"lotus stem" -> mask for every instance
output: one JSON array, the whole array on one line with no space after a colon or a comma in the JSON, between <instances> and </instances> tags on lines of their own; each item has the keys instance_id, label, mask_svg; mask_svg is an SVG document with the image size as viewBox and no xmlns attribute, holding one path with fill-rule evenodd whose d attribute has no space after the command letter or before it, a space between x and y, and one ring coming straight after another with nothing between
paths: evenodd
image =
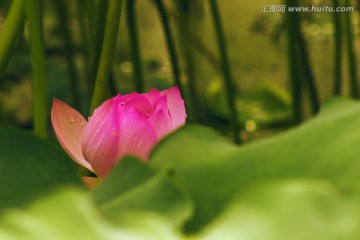
<instances>
[{"instance_id":1,"label":"lotus stem","mask_svg":"<svg viewBox=\"0 0 360 240\"><path fill-rule=\"evenodd\" d=\"M316 81L315 81L311 66L310 59L308 54L306 42L302 35L300 21L298 13L293 12L293 16L296 26L295 28L297 41L299 49L299 53L301 61L301 65L303 69L304 78L307 85L309 91L309 95L312 112L315 114L319 111L320 107L320 103L319 99L318 92L316 85ZM293 0L294 4L298 5L298 4L297 0Z\"/></svg>"},{"instance_id":2,"label":"lotus stem","mask_svg":"<svg viewBox=\"0 0 360 240\"><path fill-rule=\"evenodd\" d=\"M99 64L98 70L96 75L94 91L91 104L90 113L103 102L106 98L108 93L109 79L112 66L115 49L120 19L120 15L123 1L121 0L109 0L109 4L107 14L106 23Z\"/></svg>"},{"instance_id":3,"label":"lotus stem","mask_svg":"<svg viewBox=\"0 0 360 240\"><path fill-rule=\"evenodd\" d=\"M302 115L301 92L302 87L300 83L298 68L299 63L298 58L296 40L296 27L297 27L294 13L286 11L287 29L287 35L288 57L288 70L290 79L292 94L292 105L293 107L294 121L296 125L302 121ZM292 0L285 0L285 4L288 6L294 5L293 4Z\"/></svg>"},{"instance_id":4,"label":"lotus stem","mask_svg":"<svg viewBox=\"0 0 360 240\"><path fill-rule=\"evenodd\" d=\"M191 44L189 37L185 32L189 31L190 25L190 14L189 9L185 10L181 5L181 1L176 1L176 5L178 12L179 17L175 20L177 20L178 27L181 33L179 36L181 44L182 49L184 53L184 57L186 65L185 69L185 73L187 77L187 81L188 101L185 100L186 108L190 110L190 119L194 121L198 121L200 119L199 114L199 97L196 84L196 76L195 72L196 68L194 56L193 52L194 48ZM191 4L190 2L187 4Z\"/></svg>"},{"instance_id":5,"label":"lotus stem","mask_svg":"<svg viewBox=\"0 0 360 240\"><path fill-rule=\"evenodd\" d=\"M175 47L175 43L172 35L169 23L169 18L164 6L162 0L154 0L156 6L160 16L161 22L165 36L165 39L170 60L172 64L173 72L173 76L175 85L177 85L181 93L184 94L180 76L180 69L178 61L178 58Z\"/></svg>"},{"instance_id":6,"label":"lotus stem","mask_svg":"<svg viewBox=\"0 0 360 240\"><path fill-rule=\"evenodd\" d=\"M133 79L135 86L135 90L138 92L144 92L144 87L145 89L144 83L145 83L140 50L139 42L139 38L137 30L136 21L136 10L135 3L136 5L136 0L130 0L128 1L127 2L127 21L129 32L129 44L132 52L133 68L134 66L133 73Z\"/></svg>"},{"instance_id":7,"label":"lotus stem","mask_svg":"<svg viewBox=\"0 0 360 240\"><path fill-rule=\"evenodd\" d=\"M229 58L228 56L227 47L224 34L222 27L220 15L216 0L210 0L210 8L214 24L218 47L221 61L222 65L222 71L224 82L224 86L227 94L227 100L230 110L231 123L231 127L233 134L234 142L238 145L241 141L240 134L240 126L236 109L236 89L232 75Z\"/></svg>"},{"instance_id":8,"label":"lotus stem","mask_svg":"<svg viewBox=\"0 0 360 240\"><path fill-rule=\"evenodd\" d=\"M334 34L334 81L333 94L336 95L340 95L341 93L342 71L342 41L341 22L340 13L336 12L333 12ZM333 0L333 7L336 8L340 5L338 0Z\"/></svg>"},{"instance_id":9,"label":"lotus stem","mask_svg":"<svg viewBox=\"0 0 360 240\"><path fill-rule=\"evenodd\" d=\"M9 12L3 25L2 30L0 34L0 78L5 70L10 58L10 56L17 42L17 40L22 32L24 20L23 0L14 0L10 8Z\"/></svg>"},{"instance_id":10,"label":"lotus stem","mask_svg":"<svg viewBox=\"0 0 360 240\"><path fill-rule=\"evenodd\" d=\"M69 82L71 97L73 102L73 106L77 109L80 109L81 105L80 99L81 99L79 87L79 78L74 57L73 42L71 32L69 28L69 15L67 11L65 3L62 1L54 0L56 10L58 17L58 22L63 36L64 52L68 68L70 80Z\"/></svg>"},{"instance_id":11,"label":"lotus stem","mask_svg":"<svg viewBox=\"0 0 360 240\"><path fill-rule=\"evenodd\" d=\"M109 7L109 0L102 0L97 2L92 6L96 9L93 11L88 12L87 18L90 26L94 26L92 31L90 31L90 40L89 44L92 46L90 50L90 61L89 68L90 72L89 74L92 79L89 79L88 92L89 96L92 96L93 94L96 76L98 71L100 58L102 50L105 31L107 20L107 15ZM87 9L91 8L91 4L86 4ZM92 2L91 0L86 2Z\"/></svg>"},{"instance_id":12,"label":"lotus stem","mask_svg":"<svg viewBox=\"0 0 360 240\"><path fill-rule=\"evenodd\" d=\"M351 20L351 16L349 12L345 12L345 31L347 46L347 51L349 67L350 84L351 96L354 98L358 98L360 97L359 90L359 86L357 80L357 73L356 60L354 47L353 38L351 30L352 23ZM349 0L345 0L345 6L349 6Z\"/></svg>"},{"instance_id":13,"label":"lotus stem","mask_svg":"<svg viewBox=\"0 0 360 240\"><path fill-rule=\"evenodd\" d=\"M34 130L35 134L41 137L46 138L47 134L47 121L48 117L47 110L47 95L46 66L45 53L42 36L41 20L40 9L40 0L24 0L29 29L30 39L30 46L31 56L32 70L33 92L33 118Z\"/></svg>"}]
</instances>

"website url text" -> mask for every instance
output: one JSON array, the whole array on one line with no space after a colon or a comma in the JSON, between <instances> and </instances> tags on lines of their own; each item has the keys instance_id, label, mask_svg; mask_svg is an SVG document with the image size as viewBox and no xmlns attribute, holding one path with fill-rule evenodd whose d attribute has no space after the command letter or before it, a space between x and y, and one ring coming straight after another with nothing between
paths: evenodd
<instances>
[{"instance_id":1,"label":"website url text","mask_svg":"<svg viewBox=\"0 0 360 240\"><path fill-rule=\"evenodd\" d=\"M336 7L324 5L320 6L314 6L316 5L308 6L297 6L275 5L262 5L261 13L262 12L269 13L273 13L282 12L280 13L289 12L310 12L308 13L315 12L352 12L354 11L354 7L346 6L348 7Z\"/></svg>"}]
</instances>

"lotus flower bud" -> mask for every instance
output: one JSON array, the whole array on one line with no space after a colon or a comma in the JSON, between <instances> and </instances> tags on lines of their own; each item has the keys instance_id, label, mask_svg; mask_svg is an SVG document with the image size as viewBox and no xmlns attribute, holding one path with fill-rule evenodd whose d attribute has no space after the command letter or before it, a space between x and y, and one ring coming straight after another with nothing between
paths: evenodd
<instances>
[{"instance_id":1,"label":"lotus flower bud","mask_svg":"<svg viewBox=\"0 0 360 240\"><path fill-rule=\"evenodd\" d=\"M118 94L117 96L107 100L98 108L94 112L92 116L87 121L79 112L54 97L51 115L51 120L56 135L62 147L73 160L91 171L97 174L100 178L104 178L121 158L126 155L133 155L145 161L147 160L150 152L157 142L166 135L185 124L186 114L183 100L177 87L172 88L159 92L155 88L146 94L133 93L125 95Z\"/></svg>"}]
</instances>

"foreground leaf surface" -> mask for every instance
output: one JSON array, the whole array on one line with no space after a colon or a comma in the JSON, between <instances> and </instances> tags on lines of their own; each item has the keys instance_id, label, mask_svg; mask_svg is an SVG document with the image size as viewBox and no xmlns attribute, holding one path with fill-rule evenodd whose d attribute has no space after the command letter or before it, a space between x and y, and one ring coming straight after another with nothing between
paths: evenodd
<instances>
[{"instance_id":1,"label":"foreground leaf surface","mask_svg":"<svg viewBox=\"0 0 360 240\"><path fill-rule=\"evenodd\" d=\"M85 239L104 240L127 239L131 240L150 239L179 239L179 236L173 231L166 221L156 215L127 215L128 226L115 226L106 220L95 207L88 195L82 190L74 188L65 188L35 202L25 210L7 210L0 220L0 239L5 240L15 240L19 239L36 240L42 240Z\"/></svg>"},{"instance_id":2,"label":"foreground leaf surface","mask_svg":"<svg viewBox=\"0 0 360 240\"><path fill-rule=\"evenodd\" d=\"M269 139L259 141L239 147L230 144L215 132L204 127L194 126L187 126L160 143L153 153L151 159L151 165L156 169L160 169L165 165L172 164L177 180L188 189L194 200L196 210L193 217L187 224L187 232L193 232L197 231L217 217L218 215L235 195L251 188L256 187L265 182L289 178L305 177L325 179L343 191L350 191L359 184L360 176L359 146L360 142L360 104L354 101L339 99L332 99L317 117L294 129Z\"/></svg>"},{"instance_id":3,"label":"foreground leaf surface","mask_svg":"<svg viewBox=\"0 0 360 240\"><path fill-rule=\"evenodd\" d=\"M359 196L356 194L350 197L345 197L327 181L296 179L265 184L243 195L240 195L233 200L219 218L209 225L199 238L206 240L229 239L266 240L285 240L289 239L296 240L311 239L318 240L341 239L360 239L360 213Z\"/></svg>"},{"instance_id":4,"label":"foreground leaf surface","mask_svg":"<svg viewBox=\"0 0 360 240\"><path fill-rule=\"evenodd\" d=\"M189 218L192 211L192 203L184 189L171 180L166 171L154 172L149 166L138 159L131 157L125 157L120 162L112 172L108 178L93 190L93 195L102 213L114 223L121 223L128 222L124 216L126 214L143 213L150 214L159 214L174 226L181 226L185 220Z\"/></svg>"},{"instance_id":5,"label":"foreground leaf surface","mask_svg":"<svg viewBox=\"0 0 360 240\"><path fill-rule=\"evenodd\" d=\"M43 183L45 191L27 197L22 205L43 196L25 209L8 210L19 205L16 201L6 205L7 209L0 218L0 239L180 239L317 239L360 239L360 196L359 192L360 174L359 148L360 140L360 102L340 99L334 99L328 103L317 117L291 130L274 137L239 147L231 144L213 130L198 126L186 126L163 140L152 153L150 162L144 163L135 158L129 157L122 159L108 177L88 194L76 188L64 188L49 196L49 191L61 186L78 181L73 179L74 172L66 164L72 164L68 158L57 167L57 159L54 164L63 176L54 175L51 161L64 155L56 149L50 161L44 149L31 153L37 147L30 142L52 147L46 142L22 133L13 140L16 144L2 156L1 163L8 170L0 170L4 176L0 176L2 196L11 196L16 200L16 193L22 196L22 186L39 189ZM33 168L42 173L38 176L31 175L30 164L22 163L22 154L15 150L27 144L22 151L32 157L23 159L40 159ZM15 189L9 189L3 184L4 180ZM189 238L181 235L181 231L191 234ZM24 179L32 178L36 181L27 183ZM3 136L2 145L8 146ZM11 138L11 132L7 135L1 135Z\"/></svg>"},{"instance_id":6,"label":"foreground leaf surface","mask_svg":"<svg viewBox=\"0 0 360 240\"><path fill-rule=\"evenodd\" d=\"M39 138L30 133L23 132L15 130L10 130L0 129L0 200L0 210L9 207L21 206L46 193L64 184L81 184L77 172L77 167L70 158L66 155L62 149L54 144Z\"/></svg>"}]
</instances>

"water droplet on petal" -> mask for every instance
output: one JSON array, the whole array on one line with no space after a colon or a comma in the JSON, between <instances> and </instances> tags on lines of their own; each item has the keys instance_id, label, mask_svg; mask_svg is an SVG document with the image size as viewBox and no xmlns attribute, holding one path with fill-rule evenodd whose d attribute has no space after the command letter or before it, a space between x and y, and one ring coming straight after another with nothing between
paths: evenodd
<instances>
[{"instance_id":1,"label":"water droplet on petal","mask_svg":"<svg viewBox=\"0 0 360 240\"><path fill-rule=\"evenodd\" d=\"M69 117L69 121L70 123L74 123L75 121L74 117L71 115Z\"/></svg>"},{"instance_id":2,"label":"water droplet on petal","mask_svg":"<svg viewBox=\"0 0 360 240\"><path fill-rule=\"evenodd\" d=\"M88 117L88 121L90 121L91 117Z\"/></svg>"}]
</instances>

